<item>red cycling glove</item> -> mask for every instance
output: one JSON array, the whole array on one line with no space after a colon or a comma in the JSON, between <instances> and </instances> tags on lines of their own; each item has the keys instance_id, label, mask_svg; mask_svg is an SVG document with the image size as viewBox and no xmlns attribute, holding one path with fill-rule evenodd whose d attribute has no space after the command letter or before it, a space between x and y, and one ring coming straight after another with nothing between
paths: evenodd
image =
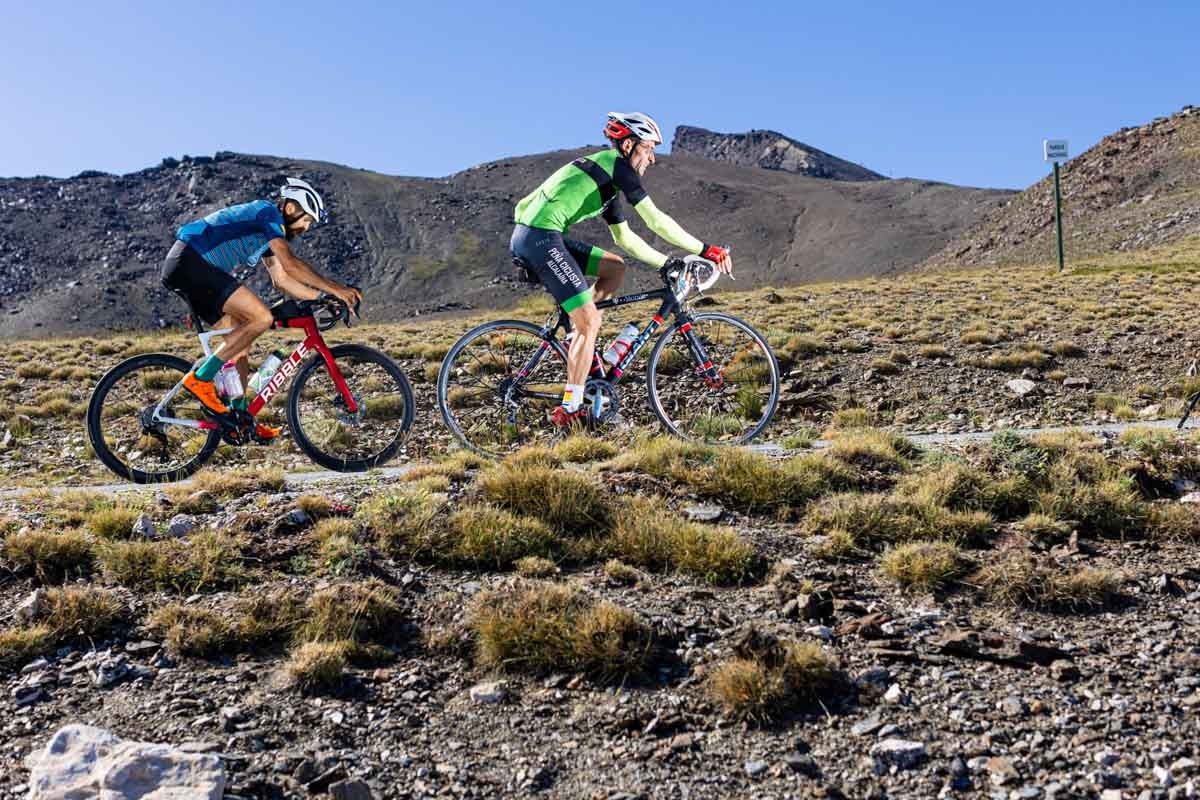
<instances>
[{"instance_id":1,"label":"red cycling glove","mask_svg":"<svg viewBox=\"0 0 1200 800\"><path fill-rule=\"evenodd\" d=\"M716 263L720 263L728 257L728 250L719 246L713 245L705 245L700 255L705 259Z\"/></svg>"}]
</instances>

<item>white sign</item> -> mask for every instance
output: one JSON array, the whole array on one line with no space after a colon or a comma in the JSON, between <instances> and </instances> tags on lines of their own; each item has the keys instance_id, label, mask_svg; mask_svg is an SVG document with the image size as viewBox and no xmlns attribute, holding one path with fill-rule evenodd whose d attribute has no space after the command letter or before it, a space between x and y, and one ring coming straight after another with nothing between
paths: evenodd
<instances>
[{"instance_id":1,"label":"white sign","mask_svg":"<svg viewBox=\"0 0 1200 800\"><path fill-rule=\"evenodd\" d=\"M1068 140L1055 140L1043 139L1044 161L1064 161L1068 160Z\"/></svg>"}]
</instances>

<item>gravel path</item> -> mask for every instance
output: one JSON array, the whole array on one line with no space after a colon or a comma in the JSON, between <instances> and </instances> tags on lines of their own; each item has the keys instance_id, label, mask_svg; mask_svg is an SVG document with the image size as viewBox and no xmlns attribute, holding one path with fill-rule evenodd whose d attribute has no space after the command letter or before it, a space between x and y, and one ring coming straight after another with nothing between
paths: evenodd
<instances>
[{"instance_id":1,"label":"gravel path","mask_svg":"<svg viewBox=\"0 0 1200 800\"><path fill-rule=\"evenodd\" d=\"M411 464L379 468L366 473L343 473L325 470L288 472L284 476L290 487L307 486L322 482L346 482L368 477L387 480L400 477L411 469ZM1127 423L1065 427L1006 429L1022 436L1073 430L1102 435L1117 435L1132 428L1145 427L1171 429L1176 428L1177 420L1152 420ZM907 434L909 441L921 447L949 446L970 442L982 442L990 440L998 431L982 431L951 434ZM62 492L81 489L114 494L148 489L146 485L131 483L113 483L96 485L51 487L51 491ZM774 443L747 445L747 450L773 456L782 456L790 451ZM0 498L15 497L30 491L26 488L0 491ZM812 442L814 450L830 447L831 441L823 439ZM1194 419L1184 429L1191 430L1200 426ZM191 481L180 482L185 485Z\"/></svg>"}]
</instances>

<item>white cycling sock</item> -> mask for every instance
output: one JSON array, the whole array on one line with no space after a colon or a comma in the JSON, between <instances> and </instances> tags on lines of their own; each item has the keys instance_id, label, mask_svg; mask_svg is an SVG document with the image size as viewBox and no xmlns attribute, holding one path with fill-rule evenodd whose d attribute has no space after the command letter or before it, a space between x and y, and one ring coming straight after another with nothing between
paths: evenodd
<instances>
[{"instance_id":1,"label":"white cycling sock","mask_svg":"<svg viewBox=\"0 0 1200 800\"><path fill-rule=\"evenodd\" d=\"M578 385L566 384L561 405L569 412L575 412L580 408L584 400L584 385Z\"/></svg>"}]
</instances>

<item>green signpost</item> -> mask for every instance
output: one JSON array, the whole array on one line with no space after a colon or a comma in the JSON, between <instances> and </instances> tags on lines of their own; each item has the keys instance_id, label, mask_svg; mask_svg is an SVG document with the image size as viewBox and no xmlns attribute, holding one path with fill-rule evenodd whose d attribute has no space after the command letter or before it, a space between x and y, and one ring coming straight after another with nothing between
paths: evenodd
<instances>
[{"instance_id":1,"label":"green signpost","mask_svg":"<svg viewBox=\"0 0 1200 800\"><path fill-rule=\"evenodd\" d=\"M1055 217L1057 237L1058 268L1061 273L1064 269L1064 249L1062 225L1062 209L1060 183L1060 171L1059 162L1068 160L1068 140L1053 140L1045 139L1043 143L1044 161L1053 161L1053 166L1055 201Z\"/></svg>"}]
</instances>

